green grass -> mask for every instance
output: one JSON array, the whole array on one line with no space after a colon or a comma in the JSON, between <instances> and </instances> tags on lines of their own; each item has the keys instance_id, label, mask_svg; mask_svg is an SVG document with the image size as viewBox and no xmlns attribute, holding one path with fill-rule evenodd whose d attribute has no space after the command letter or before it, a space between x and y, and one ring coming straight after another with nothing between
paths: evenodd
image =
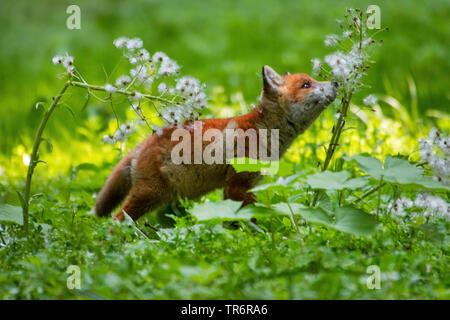
<instances>
[{"instance_id":1,"label":"green grass","mask_svg":"<svg viewBox=\"0 0 450 320\"><path fill-rule=\"evenodd\" d=\"M119 225L110 219L97 219L91 215L96 194L120 157L146 136L140 131L119 149L100 144L102 136L115 126L114 114L108 106L92 99L82 113L86 98L84 90L70 88L43 135L52 140L53 149L43 143L39 152L47 164L38 164L33 180L30 213L30 236L26 236L21 225L2 222L0 232L0 299L86 299L90 298L167 299L448 299L450 295L449 222L442 218L407 221L397 219L386 206L396 196L413 197L425 188L418 185L390 182L355 206L377 223L375 230L365 235L355 235L358 225L345 232L295 212L299 230L293 226L288 212L268 212L257 215L257 227L246 218L231 224L220 219L200 220L197 211L199 205L223 206L221 190L211 193L197 202L184 203L188 214L179 218L168 208L149 214L134 225L128 222ZM20 206L16 191L23 191L26 172L23 157L30 154L35 133L43 112L35 107L37 101L48 104L64 83L56 76L59 71L50 61L55 54L67 51L74 56L77 66L90 83L102 85L105 81L104 69L110 74L122 54L112 46L112 41L119 36L140 37L151 52L164 51L182 65L184 74L190 74L206 83L213 115L239 114L256 101L261 89L260 67L267 63L280 72L311 72L311 59L331 52L322 44L326 34L337 32L335 20L344 14L346 8L371 4L360 1L163 1L81 1L82 30L68 30L65 25L67 1L41 1L35 5L19 0L0 2L0 39L3 44L0 57L0 202ZM427 135L432 125L449 134L450 126L448 107L450 92L448 48L450 6L442 1L380 1L382 25L391 29L382 35L385 44L375 51L375 64L364 81L372 87L358 92L344 133L335 160L365 152L383 161L387 155L399 155L415 163L420 160L417 140ZM314 192L307 182L325 156L323 147L329 140L335 109L329 108L288 151L277 176L265 177L264 183L273 183L273 190L257 192L259 205L269 207L288 202L295 208L310 204ZM331 219L337 219L333 210L343 202L348 205L381 181L367 177L364 186L353 190L326 190L319 205ZM366 286L367 268L375 264L381 269L381 290L371 290ZM66 270L72 264L81 268L81 290L68 290ZM366 173L348 159L341 163L332 161L332 171L346 170L353 179ZM381 96L378 112L357 108L369 92ZM298 178L289 184L277 179L294 175ZM436 190L436 194L449 201L449 191ZM148 222L159 227L158 234L148 227ZM126 110L117 110L122 120L127 116ZM66 105L73 109L75 117L66 109Z\"/></svg>"}]
</instances>

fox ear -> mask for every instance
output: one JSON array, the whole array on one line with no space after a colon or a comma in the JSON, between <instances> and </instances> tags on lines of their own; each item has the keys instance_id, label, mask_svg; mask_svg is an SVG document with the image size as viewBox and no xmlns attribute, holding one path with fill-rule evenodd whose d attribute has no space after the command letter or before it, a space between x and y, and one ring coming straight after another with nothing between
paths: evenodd
<instances>
[{"instance_id":1,"label":"fox ear","mask_svg":"<svg viewBox=\"0 0 450 320\"><path fill-rule=\"evenodd\" d=\"M264 93L272 96L274 95L278 95L278 88L282 85L283 81L282 77L275 71L270 67L266 65L262 68L263 83L263 87Z\"/></svg>"}]
</instances>

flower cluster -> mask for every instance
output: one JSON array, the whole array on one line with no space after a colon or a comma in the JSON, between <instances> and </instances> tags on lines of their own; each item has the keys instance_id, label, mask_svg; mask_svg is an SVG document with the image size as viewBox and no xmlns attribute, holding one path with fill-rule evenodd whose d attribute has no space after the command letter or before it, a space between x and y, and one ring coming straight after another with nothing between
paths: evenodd
<instances>
[{"instance_id":1,"label":"flower cluster","mask_svg":"<svg viewBox=\"0 0 450 320\"><path fill-rule=\"evenodd\" d=\"M450 181L450 137L446 137L439 132L436 128L432 128L427 138L423 139L419 139L421 158L429 164L433 171L433 179L445 185L449 185ZM408 198L402 197L388 204L388 210L392 210L396 217L401 218L415 219L421 216L430 217L443 217L450 220L450 208L448 202L443 198L424 193L419 193L414 201Z\"/></svg>"},{"instance_id":2,"label":"flower cluster","mask_svg":"<svg viewBox=\"0 0 450 320\"><path fill-rule=\"evenodd\" d=\"M72 74L75 69L74 64L74 58L71 56L67 54L65 55L57 55L52 58L52 61L54 65L62 64L66 70L69 75L73 75Z\"/></svg>"},{"instance_id":3,"label":"flower cluster","mask_svg":"<svg viewBox=\"0 0 450 320\"><path fill-rule=\"evenodd\" d=\"M73 64L74 60L70 55L53 57L53 64L62 64L67 70L69 77L81 81L76 84L89 90L102 90L109 94L105 101L110 100L112 105L113 94L122 94L128 97L130 108L136 115L135 124L144 125L156 132L161 132L161 127L150 123L144 113L144 106L143 99L150 100L164 126L169 125L180 125L184 122L198 119L203 109L207 108L207 98L204 92L204 85L200 84L199 80L189 76L178 77L180 72L180 67L177 62L161 51L156 52L152 55L143 47L144 43L140 38L131 38L121 37L113 41L115 47L123 50L123 54L131 66L128 72L117 77L115 82L107 83L102 86L95 86L88 84L76 70ZM103 140L107 143L114 144L120 141L124 141L129 134L131 130L129 125L121 125L113 135L105 135Z\"/></svg>"},{"instance_id":4,"label":"flower cluster","mask_svg":"<svg viewBox=\"0 0 450 320\"><path fill-rule=\"evenodd\" d=\"M127 124L122 124L119 128L118 127L113 135L104 135L102 140L106 143L113 145L119 142L125 141L128 135L132 132L132 128L131 125Z\"/></svg>"},{"instance_id":5,"label":"flower cluster","mask_svg":"<svg viewBox=\"0 0 450 320\"><path fill-rule=\"evenodd\" d=\"M324 44L329 47L336 47L338 50L324 57L324 62L329 66L330 70L327 70L323 65L320 59L312 59L313 69L313 73L323 77L327 74L340 84L340 88L343 92L354 93L359 87L363 86L361 79L372 62L368 53L368 48L378 42L373 39L373 35L369 36L365 22L367 19L367 15L362 9L347 9L347 13L345 16L345 21L338 21L342 32L340 35L334 34L327 35Z\"/></svg>"},{"instance_id":6,"label":"flower cluster","mask_svg":"<svg viewBox=\"0 0 450 320\"><path fill-rule=\"evenodd\" d=\"M123 75L117 78L116 83L116 87L134 91L130 98L133 104L131 108L136 114L136 121L140 124L148 124L143 111L139 103L143 96L140 91L142 87L143 92L153 92L152 88L156 87L154 91L162 98L160 101L164 108L157 108L158 116L163 120L164 125L179 125L188 120L194 120L198 118L201 110L207 107L207 99L204 91L204 86L200 84L199 80L192 77L186 76L177 79L180 69L178 63L163 52L159 51L151 55L147 50L143 48L143 43L141 39L135 38L131 39L122 37L115 40L114 45L118 48L123 48L125 56L133 66L128 75ZM153 125L149 125L154 130L160 132L160 127ZM108 84L108 93L112 89Z\"/></svg>"},{"instance_id":7,"label":"flower cluster","mask_svg":"<svg viewBox=\"0 0 450 320\"><path fill-rule=\"evenodd\" d=\"M446 137L439 132L436 128L432 128L429 134L427 139L419 139L419 145L420 149L421 159L425 161L429 164L433 171L433 179L445 185L450 185L450 136Z\"/></svg>"},{"instance_id":8,"label":"flower cluster","mask_svg":"<svg viewBox=\"0 0 450 320\"><path fill-rule=\"evenodd\" d=\"M403 197L399 198L395 201L392 201L388 206L388 210L392 210L396 217L402 219L406 218L411 219L415 219L421 216L428 217L441 217L446 219L450 219L450 209L449 205L445 199L436 196L428 195L424 193L419 193L414 201L408 198Z\"/></svg>"},{"instance_id":9,"label":"flower cluster","mask_svg":"<svg viewBox=\"0 0 450 320\"><path fill-rule=\"evenodd\" d=\"M378 100L376 96L372 94L368 95L365 99L364 97L363 103L368 106L376 104Z\"/></svg>"}]
</instances>

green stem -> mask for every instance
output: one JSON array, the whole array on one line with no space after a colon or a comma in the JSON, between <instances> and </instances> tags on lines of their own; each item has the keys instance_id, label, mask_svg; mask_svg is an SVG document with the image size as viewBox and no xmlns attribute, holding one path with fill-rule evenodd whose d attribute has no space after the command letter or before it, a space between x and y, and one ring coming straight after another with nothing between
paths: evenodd
<instances>
[{"instance_id":1,"label":"green stem","mask_svg":"<svg viewBox=\"0 0 450 320\"><path fill-rule=\"evenodd\" d=\"M372 194L386 185L386 182L383 182L379 184L365 192L359 197L351 203L352 205L358 203L360 201L361 201L368 196Z\"/></svg>"},{"instance_id":2,"label":"green stem","mask_svg":"<svg viewBox=\"0 0 450 320\"><path fill-rule=\"evenodd\" d=\"M283 195L286 202L290 211L291 215L291 219L294 226L299 234L300 234L300 231L298 226L295 220L293 209L292 209L290 204L289 201L289 200L285 193L283 191Z\"/></svg>"},{"instance_id":3,"label":"green stem","mask_svg":"<svg viewBox=\"0 0 450 320\"><path fill-rule=\"evenodd\" d=\"M103 86L95 85L91 85L81 82L76 81L72 81L71 80L70 85L82 88L85 88L97 91L106 91ZM143 97L150 100L154 100L162 102L166 104L172 104L175 102L173 101L156 96L147 94L142 94ZM124 95L133 96L134 96L136 92L119 89L118 88L116 92Z\"/></svg>"},{"instance_id":4,"label":"green stem","mask_svg":"<svg viewBox=\"0 0 450 320\"><path fill-rule=\"evenodd\" d=\"M59 101L66 90L70 84L69 80L64 85L56 97L53 97L53 102L50 107L46 112L41 122L36 135L33 148L31 155L27 173L27 177L25 186L23 204L23 214L24 228L26 233L28 234L29 228L29 204L30 196L31 182L35 166L37 165L38 157L38 152L41 141L42 134L50 117L54 110L57 106Z\"/></svg>"},{"instance_id":5,"label":"green stem","mask_svg":"<svg viewBox=\"0 0 450 320\"><path fill-rule=\"evenodd\" d=\"M377 216L379 215L381 200L381 186L378 190L377 208L376 213L377 211ZM383 183L383 176L381 176L380 183L379 185L382 185Z\"/></svg>"},{"instance_id":6,"label":"green stem","mask_svg":"<svg viewBox=\"0 0 450 320\"><path fill-rule=\"evenodd\" d=\"M328 147L326 157L321 171L326 171L331 161L337 147L343 129L345 125L345 120L350 104L352 93L346 95L342 98L341 107L342 105L341 111L342 110L341 114L336 124L333 129L334 129L333 134ZM314 196L312 204L313 208L317 204L321 191L322 190L316 190Z\"/></svg>"},{"instance_id":7,"label":"green stem","mask_svg":"<svg viewBox=\"0 0 450 320\"><path fill-rule=\"evenodd\" d=\"M7 245L2 233L1 229L0 232L0 238L2 242L5 246Z\"/></svg>"}]
</instances>

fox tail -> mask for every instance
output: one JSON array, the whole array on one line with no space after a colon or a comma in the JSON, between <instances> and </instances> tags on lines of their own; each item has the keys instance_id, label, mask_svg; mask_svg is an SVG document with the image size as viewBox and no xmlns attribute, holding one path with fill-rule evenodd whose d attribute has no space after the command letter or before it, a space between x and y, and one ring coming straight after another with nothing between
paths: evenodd
<instances>
[{"instance_id":1,"label":"fox tail","mask_svg":"<svg viewBox=\"0 0 450 320\"><path fill-rule=\"evenodd\" d=\"M106 216L123 201L128 194L132 186L131 171L131 162L134 152L132 151L123 158L114 169L108 178L104 186L98 195L95 206L95 215L98 217L102 217Z\"/></svg>"}]
</instances>

